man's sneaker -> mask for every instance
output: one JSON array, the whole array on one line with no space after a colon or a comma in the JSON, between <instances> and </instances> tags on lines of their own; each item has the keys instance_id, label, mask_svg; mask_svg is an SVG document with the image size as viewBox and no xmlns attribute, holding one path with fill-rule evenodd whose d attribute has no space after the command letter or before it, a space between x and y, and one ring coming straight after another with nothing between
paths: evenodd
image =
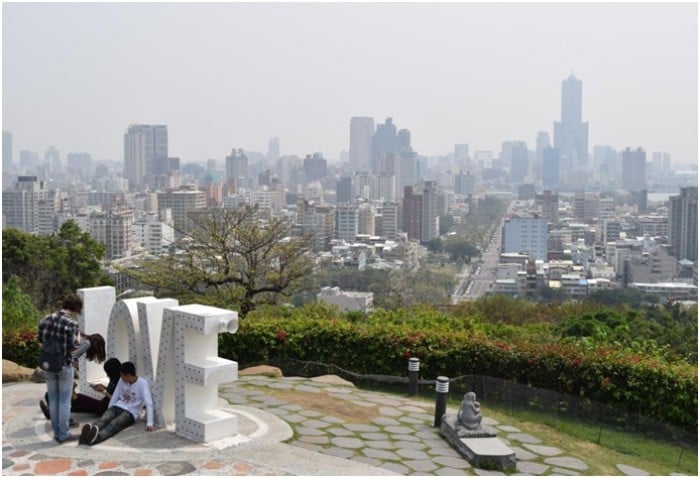
<instances>
[{"instance_id":1,"label":"man's sneaker","mask_svg":"<svg viewBox=\"0 0 700 478\"><path fill-rule=\"evenodd\" d=\"M91 445L95 443L97 439L99 432L99 427L96 425L92 425L92 426L89 433L87 437L87 444Z\"/></svg>"},{"instance_id":2,"label":"man's sneaker","mask_svg":"<svg viewBox=\"0 0 700 478\"><path fill-rule=\"evenodd\" d=\"M79 444L88 444L88 437L92 428L92 424L87 424L83 426L79 439Z\"/></svg>"},{"instance_id":3,"label":"man's sneaker","mask_svg":"<svg viewBox=\"0 0 700 478\"><path fill-rule=\"evenodd\" d=\"M62 444L68 442L74 441L78 439L79 438L75 435L70 434L69 436L61 440L55 440L60 444Z\"/></svg>"},{"instance_id":4,"label":"man's sneaker","mask_svg":"<svg viewBox=\"0 0 700 478\"><path fill-rule=\"evenodd\" d=\"M39 405L41 410L43 414L47 420L50 420L50 411L48 405L44 400L40 400Z\"/></svg>"}]
</instances>

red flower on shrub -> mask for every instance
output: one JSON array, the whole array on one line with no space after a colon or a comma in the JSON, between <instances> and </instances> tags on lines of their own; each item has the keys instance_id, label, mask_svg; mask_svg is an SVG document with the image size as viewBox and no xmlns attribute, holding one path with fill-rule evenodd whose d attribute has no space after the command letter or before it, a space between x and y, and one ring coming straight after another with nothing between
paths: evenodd
<instances>
[{"instance_id":1,"label":"red flower on shrub","mask_svg":"<svg viewBox=\"0 0 700 478\"><path fill-rule=\"evenodd\" d=\"M572 365L575 367L579 367L581 363L581 359L579 358L577 358L573 360Z\"/></svg>"},{"instance_id":2,"label":"red flower on shrub","mask_svg":"<svg viewBox=\"0 0 700 478\"><path fill-rule=\"evenodd\" d=\"M530 358L529 360L528 358L528 365L530 366L534 366L538 364L539 363L538 359L534 358Z\"/></svg>"},{"instance_id":3,"label":"red flower on shrub","mask_svg":"<svg viewBox=\"0 0 700 478\"><path fill-rule=\"evenodd\" d=\"M288 334L283 330L281 330L281 329L277 331L276 336L277 340L283 343L285 343L286 342L288 338Z\"/></svg>"},{"instance_id":4,"label":"red flower on shrub","mask_svg":"<svg viewBox=\"0 0 700 478\"><path fill-rule=\"evenodd\" d=\"M413 356L411 351L410 350L406 350L403 354L403 358L407 360Z\"/></svg>"},{"instance_id":5,"label":"red flower on shrub","mask_svg":"<svg viewBox=\"0 0 700 478\"><path fill-rule=\"evenodd\" d=\"M611 383L611 381L610 377L604 377L601 384L601 388L605 389L609 387Z\"/></svg>"}]
</instances>

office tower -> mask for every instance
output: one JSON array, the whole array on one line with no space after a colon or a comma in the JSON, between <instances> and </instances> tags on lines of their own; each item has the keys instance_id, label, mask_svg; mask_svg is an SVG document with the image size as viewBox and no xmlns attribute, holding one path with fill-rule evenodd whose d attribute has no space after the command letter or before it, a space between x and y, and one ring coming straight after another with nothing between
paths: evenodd
<instances>
[{"instance_id":1,"label":"office tower","mask_svg":"<svg viewBox=\"0 0 700 478\"><path fill-rule=\"evenodd\" d=\"M352 204L345 204L335 207L335 238L343 240L347 242L354 242L358 232L358 213L357 206Z\"/></svg>"},{"instance_id":2,"label":"office tower","mask_svg":"<svg viewBox=\"0 0 700 478\"><path fill-rule=\"evenodd\" d=\"M560 165L560 157L558 148L545 147L543 151L543 159L542 180L543 188L553 190L559 190Z\"/></svg>"},{"instance_id":3,"label":"office tower","mask_svg":"<svg viewBox=\"0 0 700 478\"><path fill-rule=\"evenodd\" d=\"M665 152L653 152L652 159L653 172L657 175L666 175L671 172L670 169L670 154Z\"/></svg>"},{"instance_id":4,"label":"office tower","mask_svg":"<svg viewBox=\"0 0 700 478\"><path fill-rule=\"evenodd\" d=\"M378 125L372 139L370 167L372 171L379 172L379 165L380 158L388 153L394 153L398 155L401 151L411 151L410 138L410 132L405 129L400 130L398 136L396 127L393 123L392 118L386 118L384 123Z\"/></svg>"},{"instance_id":5,"label":"office tower","mask_svg":"<svg viewBox=\"0 0 700 478\"><path fill-rule=\"evenodd\" d=\"M268 165L275 165L280 157L280 145L278 137L271 138L268 143L268 151L266 157Z\"/></svg>"},{"instance_id":6,"label":"office tower","mask_svg":"<svg viewBox=\"0 0 700 478\"><path fill-rule=\"evenodd\" d=\"M180 184L180 159L176 157L157 156L152 159L152 186L157 189L179 188Z\"/></svg>"},{"instance_id":7,"label":"office tower","mask_svg":"<svg viewBox=\"0 0 700 478\"><path fill-rule=\"evenodd\" d=\"M12 143L12 135L10 132L2 130L2 165L3 175L11 173L13 170Z\"/></svg>"},{"instance_id":8,"label":"office tower","mask_svg":"<svg viewBox=\"0 0 700 478\"><path fill-rule=\"evenodd\" d=\"M497 161L492 161L492 166L495 168L509 168L511 167L513 151L515 149L521 147L527 150L527 146L525 142L521 141L502 141L501 151L499 157Z\"/></svg>"},{"instance_id":9,"label":"office tower","mask_svg":"<svg viewBox=\"0 0 700 478\"><path fill-rule=\"evenodd\" d=\"M129 126L124 136L124 176L129 182L130 190L141 190L147 187L152 173L152 160L156 157L168 157L168 134L166 125L149 125L137 124Z\"/></svg>"},{"instance_id":10,"label":"office tower","mask_svg":"<svg viewBox=\"0 0 700 478\"><path fill-rule=\"evenodd\" d=\"M233 148L230 155L225 158L226 176L226 185L227 183L229 193L237 192L239 184L249 178L249 170L248 159L241 148L237 149Z\"/></svg>"},{"instance_id":11,"label":"office tower","mask_svg":"<svg viewBox=\"0 0 700 478\"><path fill-rule=\"evenodd\" d=\"M39 181L36 176L19 176L15 184L14 188L2 191L2 205L3 223L4 227L13 227L28 233L39 233L39 202L45 199L49 192L45 189L43 181Z\"/></svg>"},{"instance_id":12,"label":"office tower","mask_svg":"<svg viewBox=\"0 0 700 478\"><path fill-rule=\"evenodd\" d=\"M165 192L159 192L157 196L158 200L158 210L169 209L172 211L173 224L175 229L176 239L183 237L183 232L189 228L191 223L189 217L190 214L203 210L206 206L206 196L204 192L197 190L193 187L184 186L176 190L169 190Z\"/></svg>"},{"instance_id":13,"label":"office tower","mask_svg":"<svg viewBox=\"0 0 700 478\"><path fill-rule=\"evenodd\" d=\"M44 156L44 164L48 171L52 172L57 174L62 172L62 166L59 151L53 146L49 146Z\"/></svg>"},{"instance_id":14,"label":"office tower","mask_svg":"<svg viewBox=\"0 0 700 478\"><path fill-rule=\"evenodd\" d=\"M544 149L551 146L550 141L549 133L545 132L538 132L536 139L536 154L535 159L537 164L541 166L543 161Z\"/></svg>"},{"instance_id":15,"label":"office tower","mask_svg":"<svg viewBox=\"0 0 700 478\"><path fill-rule=\"evenodd\" d=\"M468 144L455 144L454 149L455 162L457 166L461 169L466 169L468 159L469 155L469 148Z\"/></svg>"},{"instance_id":16,"label":"office tower","mask_svg":"<svg viewBox=\"0 0 700 478\"><path fill-rule=\"evenodd\" d=\"M646 189L646 156L645 152L641 147L633 151L628 147L621 153L622 161L621 187L629 191L636 191Z\"/></svg>"},{"instance_id":17,"label":"office tower","mask_svg":"<svg viewBox=\"0 0 700 478\"><path fill-rule=\"evenodd\" d=\"M515 143L511 149L510 170L510 178L513 183L521 183L523 182L528 171L528 149L524 143Z\"/></svg>"},{"instance_id":18,"label":"office tower","mask_svg":"<svg viewBox=\"0 0 700 478\"><path fill-rule=\"evenodd\" d=\"M319 181L323 181L327 174L327 160L322 157L321 153L315 153L312 155L307 155L304 160L303 165L306 181L306 182Z\"/></svg>"},{"instance_id":19,"label":"office tower","mask_svg":"<svg viewBox=\"0 0 700 478\"><path fill-rule=\"evenodd\" d=\"M669 242L671 246L673 255L679 260L686 259L690 261L698 261L698 243L697 239L698 229L698 187L685 187L680 189L680 194L676 196L671 196L669 200Z\"/></svg>"},{"instance_id":20,"label":"office tower","mask_svg":"<svg viewBox=\"0 0 700 478\"><path fill-rule=\"evenodd\" d=\"M616 183L620 175L620 160L619 162L617 151L610 146L606 145L597 145L593 147L593 168L598 169L601 173L603 178L607 179L611 183Z\"/></svg>"},{"instance_id":21,"label":"office tower","mask_svg":"<svg viewBox=\"0 0 700 478\"><path fill-rule=\"evenodd\" d=\"M349 158L350 167L356 171L369 171L371 158L372 137L374 133L374 119L370 117L352 117L350 123L350 135Z\"/></svg>"},{"instance_id":22,"label":"office tower","mask_svg":"<svg viewBox=\"0 0 700 478\"><path fill-rule=\"evenodd\" d=\"M352 201L352 177L341 177L336 184L336 204L340 204L349 203Z\"/></svg>"},{"instance_id":23,"label":"office tower","mask_svg":"<svg viewBox=\"0 0 700 478\"><path fill-rule=\"evenodd\" d=\"M582 82L575 78L572 73L562 84L561 121L554 123L554 147L558 149L561 157L566 157L566 172L578 169L585 169L587 165L588 151L588 123L582 123Z\"/></svg>"},{"instance_id":24,"label":"office tower","mask_svg":"<svg viewBox=\"0 0 700 478\"><path fill-rule=\"evenodd\" d=\"M526 217L524 218L515 218L507 219L504 224L504 252L509 253L517 253L524 252L538 260L547 260L548 230L547 219L541 218Z\"/></svg>"},{"instance_id":25,"label":"office tower","mask_svg":"<svg viewBox=\"0 0 700 478\"><path fill-rule=\"evenodd\" d=\"M454 193L464 196L475 195L476 191L476 176L469 173L470 172L465 173L461 172L454 176Z\"/></svg>"},{"instance_id":26,"label":"office tower","mask_svg":"<svg viewBox=\"0 0 700 478\"><path fill-rule=\"evenodd\" d=\"M68 153L66 157L66 169L69 174L75 174L82 178L87 178L91 177L94 169L92 159L90 153Z\"/></svg>"},{"instance_id":27,"label":"office tower","mask_svg":"<svg viewBox=\"0 0 700 478\"><path fill-rule=\"evenodd\" d=\"M40 162L39 155L38 153L25 150L21 150L19 154L19 168L22 173L36 172L39 166Z\"/></svg>"}]
</instances>

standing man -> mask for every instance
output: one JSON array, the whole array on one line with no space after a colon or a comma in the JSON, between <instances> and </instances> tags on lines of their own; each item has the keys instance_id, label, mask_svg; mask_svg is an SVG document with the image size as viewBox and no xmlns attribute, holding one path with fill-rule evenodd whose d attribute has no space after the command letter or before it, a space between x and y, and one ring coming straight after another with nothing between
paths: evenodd
<instances>
[{"instance_id":1,"label":"standing man","mask_svg":"<svg viewBox=\"0 0 700 478\"><path fill-rule=\"evenodd\" d=\"M67 441L75 440L77 437L70 434L69 429L69 422L74 375L72 352L79 342L79 327L74 318L78 316L82 310L82 299L77 295L72 293L65 297L60 310L43 318L38 324L38 340L40 344L55 335L63 346L64 355L63 368L58 372L44 371L46 381L52 429L54 434L54 440L61 444Z\"/></svg>"}]
</instances>

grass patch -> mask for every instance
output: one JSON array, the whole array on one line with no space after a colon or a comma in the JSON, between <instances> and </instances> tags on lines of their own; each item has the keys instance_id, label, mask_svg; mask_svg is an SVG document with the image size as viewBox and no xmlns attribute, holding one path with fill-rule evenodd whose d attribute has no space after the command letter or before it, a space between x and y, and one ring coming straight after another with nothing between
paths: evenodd
<instances>
[{"instance_id":1,"label":"grass patch","mask_svg":"<svg viewBox=\"0 0 700 478\"><path fill-rule=\"evenodd\" d=\"M261 386L245 385L244 388L262 390L266 394L288 403L299 405L307 409L314 410L324 414L341 418L351 423L367 423L378 416L378 406L370 407L364 407L356 405L347 400L335 397L322 389L317 393L309 393L292 390L276 389Z\"/></svg>"}]
</instances>

